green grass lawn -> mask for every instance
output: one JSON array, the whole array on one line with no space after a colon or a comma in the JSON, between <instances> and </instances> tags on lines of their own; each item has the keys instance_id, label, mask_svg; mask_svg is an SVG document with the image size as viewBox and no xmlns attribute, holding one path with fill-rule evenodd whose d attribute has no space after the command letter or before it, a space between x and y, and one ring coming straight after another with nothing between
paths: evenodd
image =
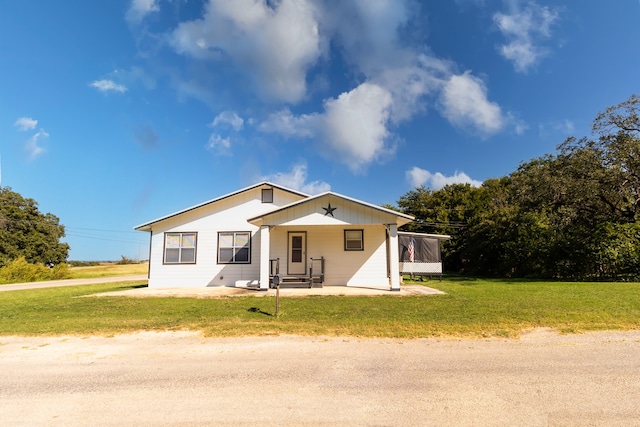
<instances>
[{"instance_id":1,"label":"green grass lawn","mask_svg":"<svg viewBox=\"0 0 640 427\"><path fill-rule=\"evenodd\" d=\"M523 330L540 327L550 327L565 333L600 330L619 330L640 329L640 283L572 283L461 279L457 278L424 283L447 292L446 295L400 297L396 296L360 297L330 296L280 299L280 316L275 318L275 297L233 297L218 299L172 298L81 297L95 293L131 288L143 284L133 282L4 292L0 292L0 335L85 335L96 334L105 335L142 330L198 330L209 336L273 335L284 334L407 338L457 336L473 337L492 336L517 337Z\"/></svg>"}]
</instances>

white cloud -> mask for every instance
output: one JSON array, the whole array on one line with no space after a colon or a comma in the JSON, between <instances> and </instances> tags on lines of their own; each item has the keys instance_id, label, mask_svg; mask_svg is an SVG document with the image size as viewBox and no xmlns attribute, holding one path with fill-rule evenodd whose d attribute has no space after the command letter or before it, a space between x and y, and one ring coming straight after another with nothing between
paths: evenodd
<instances>
[{"instance_id":1,"label":"white cloud","mask_svg":"<svg viewBox=\"0 0 640 427\"><path fill-rule=\"evenodd\" d=\"M132 86L136 86L142 84L146 89L151 90L156 88L156 81L154 77L141 68L133 65L129 70L123 69L117 69L107 75L108 80L120 82L120 86L127 88Z\"/></svg>"},{"instance_id":2,"label":"white cloud","mask_svg":"<svg viewBox=\"0 0 640 427\"><path fill-rule=\"evenodd\" d=\"M203 18L180 24L171 35L171 42L177 52L202 59L231 59L240 70L247 72L254 81L256 90L266 99L294 103L299 101L306 95L306 71L317 61L321 54L321 44L314 3L308 0L283 0L271 3L263 1L247 0L208 0Z\"/></svg>"},{"instance_id":3,"label":"white cloud","mask_svg":"<svg viewBox=\"0 0 640 427\"><path fill-rule=\"evenodd\" d=\"M132 24L137 24L141 22L148 14L159 11L158 0L132 0L129 8L126 13L125 17L128 22Z\"/></svg>"},{"instance_id":4,"label":"white cloud","mask_svg":"<svg viewBox=\"0 0 640 427\"><path fill-rule=\"evenodd\" d=\"M225 126L229 126L238 133L243 127L244 121L236 112L228 111L223 111L215 117L211 125L212 127Z\"/></svg>"},{"instance_id":5,"label":"white cloud","mask_svg":"<svg viewBox=\"0 0 640 427\"><path fill-rule=\"evenodd\" d=\"M216 129L216 132L212 133L206 146L206 148L221 155L231 155L231 138L227 136L223 136L218 130L232 129L233 131L238 132L243 129L244 120L234 112L230 111L225 111L217 115L208 126Z\"/></svg>"},{"instance_id":6,"label":"white cloud","mask_svg":"<svg viewBox=\"0 0 640 427\"><path fill-rule=\"evenodd\" d=\"M333 41L342 51L344 58L364 80L356 87L324 102L324 112L296 115L287 108L271 115L258 128L264 132L279 132L284 135L317 139L325 154L346 164L354 172L362 172L372 161L381 160L394 152L394 126L426 111L429 101L439 97L443 115L454 125L484 136L492 135L504 129L507 119L498 105L488 100L486 87L482 81L469 72L454 76L455 63L429 55L425 49L409 48L400 38L400 31L406 29L412 12L407 2L372 2L363 0L352 2L337 1L320 3L319 21L324 39Z\"/></svg>"},{"instance_id":7,"label":"white cloud","mask_svg":"<svg viewBox=\"0 0 640 427\"><path fill-rule=\"evenodd\" d=\"M551 37L551 27L559 18L559 10L546 7L542 7L534 2L530 3L521 11L517 2L512 4L512 10L508 13L496 13L493 17L494 22L506 39L506 43L499 46L499 51L502 56L513 62L516 72L526 72L538 63L541 58L548 54L548 50L539 44Z\"/></svg>"},{"instance_id":8,"label":"white cloud","mask_svg":"<svg viewBox=\"0 0 640 427\"><path fill-rule=\"evenodd\" d=\"M231 142L230 138L224 138L218 134L212 133L205 147L209 150L213 151L221 155L231 155Z\"/></svg>"},{"instance_id":9,"label":"white cloud","mask_svg":"<svg viewBox=\"0 0 640 427\"><path fill-rule=\"evenodd\" d=\"M507 122L499 105L487 99L487 90L484 82L467 71L461 75L453 75L447 82L441 95L442 113L451 123L462 128L471 128L486 137L502 130Z\"/></svg>"},{"instance_id":10,"label":"white cloud","mask_svg":"<svg viewBox=\"0 0 640 427\"><path fill-rule=\"evenodd\" d=\"M573 122L569 120L565 119L565 120L556 121L539 124L538 128L540 137L545 138L552 136L560 135L567 136L572 135L575 131L575 126Z\"/></svg>"},{"instance_id":11,"label":"white cloud","mask_svg":"<svg viewBox=\"0 0 640 427\"><path fill-rule=\"evenodd\" d=\"M101 92L105 93L112 92L123 93L127 91L127 89L124 85L118 84L111 80L104 79L100 80L96 80L89 85L97 89Z\"/></svg>"},{"instance_id":12,"label":"white cloud","mask_svg":"<svg viewBox=\"0 0 640 427\"><path fill-rule=\"evenodd\" d=\"M318 113L310 114L304 114L295 116L287 107L277 112L270 114L266 120L261 123L258 127L259 131L270 133L279 133L290 138L294 136L305 138L313 138L317 133L319 126L319 120L320 116Z\"/></svg>"},{"instance_id":13,"label":"white cloud","mask_svg":"<svg viewBox=\"0 0 640 427\"><path fill-rule=\"evenodd\" d=\"M369 83L364 83L351 91L341 94L338 98L325 101L325 113L323 117L323 145L331 150L331 154L336 153L343 162L354 172L359 172L370 163L393 151L388 142L390 133L387 128L392 102L392 96L385 88Z\"/></svg>"},{"instance_id":14,"label":"white cloud","mask_svg":"<svg viewBox=\"0 0 640 427\"><path fill-rule=\"evenodd\" d=\"M364 76L364 81L375 84L387 90L392 96L392 103L390 107L390 119L394 124L411 118L416 114L426 110L426 97L440 91L453 67L452 63L429 54L425 47L410 47L402 38L400 33L409 28L415 5L409 1L380 1L359 0L350 2L341 1L325 2L322 18L322 22L329 33L327 37L342 49L344 60L353 67L355 72Z\"/></svg>"},{"instance_id":15,"label":"white cloud","mask_svg":"<svg viewBox=\"0 0 640 427\"><path fill-rule=\"evenodd\" d=\"M512 125L515 133L518 135L522 135L526 132L529 127L529 126L525 121L514 116L513 114L509 113L507 116L509 121Z\"/></svg>"},{"instance_id":16,"label":"white cloud","mask_svg":"<svg viewBox=\"0 0 640 427\"><path fill-rule=\"evenodd\" d=\"M574 133L575 129L574 123L571 121L566 119L561 121L553 123L553 128L557 131L567 135Z\"/></svg>"},{"instance_id":17,"label":"white cloud","mask_svg":"<svg viewBox=\"0 0 640 427\"><path fill-rule=\"evenodd\" d=\"M29 155L29 159L33 159L39 156L44 152L44 148L39 145L39 141L42 139L45 139L49 137L48 133L42 129L28 139L25 145L25 148Z\"/></svg>"},{"instance_id":18,"label":"white cloud","mask_svg":"<svg viewBox=\"0 0 640 427\"><path fill-rule=\"evenodd\" d=\"M20 117L22 118L18 118L14 124L20 131L26 131L34 129L37 126L38 120L32 118L26 117Z\"/></svg>"},{"instance_id":19,"label":"white cloud","mask_svg":"<svg viewBox=\"0 0 640 427\"><path fill-rule=\"evenodd\" d=\"M288 137L308 138L317 142L323 154L344 163L355 173L362 172L371 162L383 160L395 151L395 127L434 106L454 125L481 136L489 136L503 130L510 121L498 104L489 100L484 82L469 72L456 76L456 63L433 55L421 39L406 40L424 30L415 28L413 20L418 5L411 0L384 1L356 0L347 2L339 0L206 0L201 18L181 23L168 36L175 51L199 61L209 61L223 73L237 76L239 72L249 84L246 90L257 94L277 109L258 125L259 131L279 133ZM326 96L321 110L298 114L293 106L308 97L307 77L311 69L336 51L348 67L347 79L356 82L340 94L332 93ZM206 101L216 90L217 80L196 73L186 78L180 76L177 85L185 95ZM241 122L226 110L215 118L211 126L229 125L237 131ZM313 85L314 90L328 90L327 86ZM314 81L323 79L313 73ZM516 131L524 129L516 123Z\"/></svg>"},{"instance_id":20,"label":"white cloud","mask_svg":"<svg viewBox=\"0 0 640 427\"><path fill-rule=\"evenodd\" d=\"M446 176L439 172L433 174L427 170L414 166L415 167L405 172L407 180L414 188L417 187L424 186L435 190L439 190L447 185L458 184L469 184L473 187L479 187L482 185L482 181L473 180L466 173L457 171L451 176Z\"/></svg>"},{"instance_id":21,"label":"white cloud","mask_svg":"<svg viewBox=\"0 0 640 427\"><path fill-rule=\"evenodd\" d=\"M386 89L372 83L364 83L351 91L343 93L336 99L329 99L324 102L324 112L297 116L293 115L289 110L283 110L272 115L258 127L265 132L277 132L287 136L310 137L317 139L320 143L322 151L329 157L338 159L356 173L361 171L372 162L392 152L395 148L389 143L390 135L387 126L389 121L392 96Z\"/></svg>"},{"instance_id":22,"label":"white cloud","mask_svg":"<svg viewBox=\"0 0 640 427\"><path fill-rule=\"evenodd\" d=\"M262 177L260 180L265 180L312 195L318 194L323 192L330 191L331 187L328 183L320 181L307 182L307 165L304 161L294 165L289 172L280 172Z\"/></svg>"}]
</instances>

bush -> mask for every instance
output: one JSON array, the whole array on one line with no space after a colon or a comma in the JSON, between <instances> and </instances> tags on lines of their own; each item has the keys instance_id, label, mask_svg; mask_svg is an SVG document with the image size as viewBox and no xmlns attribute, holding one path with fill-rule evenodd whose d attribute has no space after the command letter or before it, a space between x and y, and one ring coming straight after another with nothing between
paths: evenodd
<instances>
[{"instance_id":1,"label":"bush","mask_svg":"<svg viewBox=\"0 0 640 427\"><path fill-rule=\"evenodd\" d=\"M39 281L56 280L64 279L70 277L68 265L64 263L58 264L52 267L48 267L42 264L29 264L23 256L10 262L0 269L0 283L22 283Z\"/></svg>"},{"instance_id":2,"label":"bush","mask_svg":"<svg viewBox=\"0 0 640 427\"><path fill-rule=\"evenodd\" d=\"M116 264L120 265L139 264L140 264L140 262L136 260L129 258L123 255L121 255L121 260L116 262Z\"/></svg>"},{"instance_id":3,"label":"bush","mask_svg":"<svg viewBox=\"0 0 640 427\"><path fill-rule=\"evenodd\" d=\"M82 267L97 266L101 265L99 261L79 261L69 260L71 261L67 261L67 264L72 267Z\"/></svg>"}]
</instances>

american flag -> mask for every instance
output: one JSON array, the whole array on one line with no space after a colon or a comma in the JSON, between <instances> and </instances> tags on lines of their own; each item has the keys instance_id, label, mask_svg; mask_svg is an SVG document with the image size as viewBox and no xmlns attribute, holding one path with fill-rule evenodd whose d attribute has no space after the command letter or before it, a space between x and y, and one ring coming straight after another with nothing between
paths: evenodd
<instances>
[{"instance_id":1,"label":"american flag","mask_svg":"<svg viewBox=\"0 0 640 427\"><path fill-rule=\"evenodd\" d=\"M414 262L415 248L415 243L413 238L412 237L409 243L408 250L409 258L409 262Z\"/></svg>"}]
</instances>

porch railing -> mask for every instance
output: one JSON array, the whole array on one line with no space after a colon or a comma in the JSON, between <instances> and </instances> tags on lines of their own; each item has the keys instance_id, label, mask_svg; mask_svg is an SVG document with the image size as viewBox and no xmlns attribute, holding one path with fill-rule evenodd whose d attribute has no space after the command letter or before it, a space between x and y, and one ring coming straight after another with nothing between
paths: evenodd
<instances>
[{"instance_id":1,"label":"porch railing","mask_svg":"<svg viewBox=\"0 0 640 427\"><path fill-rule=\"evenodd\" d=\"M279 258L275 258L277 259L270 259L269 262L270 267L269 268L269 273L270 277L272 277L276 275L279 275Z\"/></svg>"},{"instance_id":2,"label":"porch railing","mask_svg":"<svg viewBox=\"0 0 640 427\"><path fill-rule=\"evenodd\" d=\"M289 276L285 275L281 276L279 269L279 258L271 259L269 261L270 287L275 287L276 283L285 286L297 286L302 285L307 286L310 288L316 285L322 286L325 276L325 260L323 256L319 258L310 258L309 275L293 275ZM275 278L277 275L277 281Z\"/></svg>"},{"instance_id":3,"label":"porch railing","mask_svg":"<svg viewBox=\"0 0 640 427\"><path fill-rule=\"evenodd\" d=\"M310 269L310 280L313 282L322 284L324 282L325 266L325 260L323 256L319 258L311 258Z\"/></svg>"}]
</instances>

